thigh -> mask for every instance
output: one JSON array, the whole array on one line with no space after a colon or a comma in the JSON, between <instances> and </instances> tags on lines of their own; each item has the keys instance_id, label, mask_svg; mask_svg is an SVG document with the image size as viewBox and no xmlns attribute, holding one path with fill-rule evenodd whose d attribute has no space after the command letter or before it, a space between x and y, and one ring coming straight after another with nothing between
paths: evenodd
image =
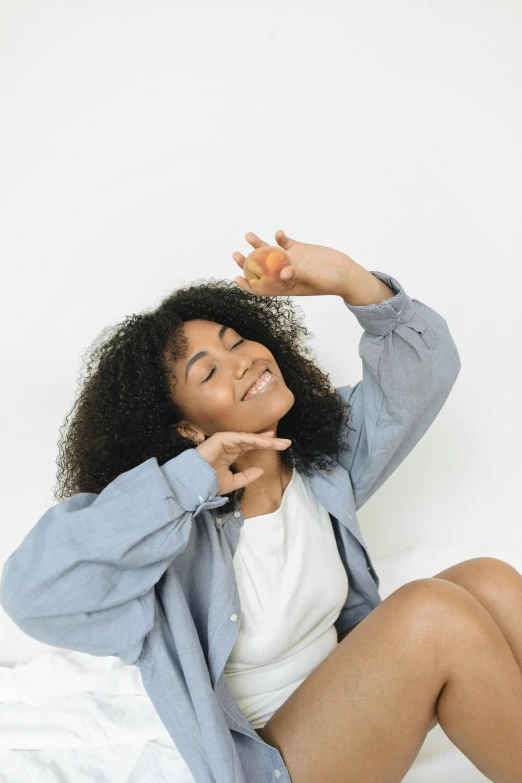
<instances>
[{"instance_id":1,"label":"thigh","mask_svg":"<svg viewBox=\"0 0 522 783\"><path fill-rule=\"evenodd\" d=\"M399 783L412 765L436 719L436 703L445 682L436 649L440 650L445 630L465 626L467 599L475 600L457 585L443 580L419 579L402 586L386 599L352 630L326 659L320 663L258 732L262 739L281 753L293 783L373 783L380 781ZM456 623L449 622L450 617L456 617Z\"/></svg>"}]
</instances>

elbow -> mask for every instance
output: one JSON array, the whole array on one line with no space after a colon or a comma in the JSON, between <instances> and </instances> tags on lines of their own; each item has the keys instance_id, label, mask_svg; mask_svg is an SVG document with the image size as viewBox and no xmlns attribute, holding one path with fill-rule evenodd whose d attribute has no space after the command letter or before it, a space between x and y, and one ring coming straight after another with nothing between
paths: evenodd
<instances>
[{"instance_id":1,"label":"elbow","mask_svg":"<svg viewBox=\"0 0 522 783\"><path fill-rule=\"evenodd\" d=\"M455 375L455 379L457 378L460 372L461 368L461 362L459 353L455 345L455 366L456 370Z\"/></svg>"},{"instance_id":2,"label":"elbow","mask_svg":"<svg viewBox=\"0 0 522 783\"><path fill-rule=\"evenodd\" d=\"M19 560L15 557L16 551L5 562L0 581L0 605L8 616L12 619L14 623L24 630L23 625L25 618L31 614L31 607L34 597L42 593L41 585L32 584L29 573L20 567Z\"/></svg>"},{"instance_id":3,"label":"elbow","mask_svg":"<svg viewBox=\"0 0 522 783\"><path fill-rule=\"evenodd\" d=\"M20 624L20 590L17 585L12 583L12 581L9 577L9 559L4 565L4 567L0 581L0 605L6 614L18 625Z\"/></svg>"},{"instance_id":4,"label":"elbow","mask_svg":"<svg viewBox=\"0 0 522 783\"><path fill-rule=\"evenodd\" d=\"M419 331L425 344L429 350L428 353L435 364L434 369L439 368L441 380L446 381L451 387L457 379L461 369L461 361L457 346L447 322L441 315L418 302L416 307L421 306L419 315L423 315L423 319L411 320L412 327ZM429 315L424 311L428 311Z\"/></svg>"},{"instance_id":5,"label":"elbow","mask_svg":"<svg viewBox=\"0 0 522 783\"><path fill-rule=\"evenodd\" d=\"M445 328L444 328L443 333L444 341L443 339L444 348L447 358L448 374L451 379L452 386L459 374L461 369L461 364L460 355L457 346L446 322L444 321Z\"/></svg>"},{"instance_id":6,"label":"elbow","mask_svg":"<svg viewBox=\"0 0 522 783\"><path fill-rule=\"evenodd\" d=\"M452 391L460 372L461 366L460 359L457 349L445 354L444 361L440 364L437 372L438 382L431 384L430 404L439 399L439 407L436 409L439 410L441 405L446 401Z\"/></svg>"},{"instance_id":7,"label":"elbow","mask_svg":"<svg viewBox=\"0 0 522 783\"><path fill-rule=\"evenodd\" d=\"M438 386L446 389L450 391L454 384L461 370L461 361L459 352L455 342L447 327L443 333L439 335L439 339L437 343L437 350L431 352L432 358L432 371L439 380Z\"/></svg>"},{"instance_id":8,"label":"elbow","mask_svg":"<svg viewBox=\"0 0 522 783\"><path fill-rule=\"evenodd\" d=\"M449 373L451 388L456 380L460 372L461 368L461 362L459 353L457 347L453 342L452 350L450 356L448 371Z\"/></svg>"}]
</instances>

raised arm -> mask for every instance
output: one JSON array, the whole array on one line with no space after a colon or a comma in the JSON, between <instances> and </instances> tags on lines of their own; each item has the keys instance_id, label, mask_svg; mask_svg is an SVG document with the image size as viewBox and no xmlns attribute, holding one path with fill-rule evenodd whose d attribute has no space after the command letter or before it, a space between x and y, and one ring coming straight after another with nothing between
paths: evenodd
<instances>
[{"instance_id":1,"label":"raised arm","mask_svg":"<svg viewBox=\"0 0 522 783\"><path fill-rule=\"evenodd\" d=\"M357 510L376 492L412 450L434 421L447 399L461 368L459 353L444 318L425 304L408 296L396 279L385 273L370 272L396 294L378 303L354 305L345 300L346 307L354 313L364 330L359 345L359 354L362 360L363 378L354 386L347 385L337 388L337 392L351 408L351 415L342 441L350 450L338 452L337 460L350 474Z\"/></svg>"}]
</instances>

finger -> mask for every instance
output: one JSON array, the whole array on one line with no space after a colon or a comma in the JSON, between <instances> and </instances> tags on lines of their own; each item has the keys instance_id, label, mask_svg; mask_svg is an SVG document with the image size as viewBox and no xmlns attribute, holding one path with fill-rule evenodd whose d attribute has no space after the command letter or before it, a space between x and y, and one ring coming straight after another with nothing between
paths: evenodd
<instances>
[{"instance_id":1,"label":"finger","mask_svg":"<svg viewBox=\"0 0 522 783\"><path fill-rule=\"evenodd\" d=\"M255 248L259 248L264 246L268 246L268 243L262 240L256 235L252 232L248 232L245 236L246 240Z\"/></svg>"},{"instance_id":2,"label":"finger","mask_svg":"<svg viewBox=\"0 0 522 783\"><path fill-rule=\"evenodd\" d=\"M276 232L275 237L277 242L281 247L285 249L289 249L292 245L294 240L290 239L284 232L283 229Z\"/></svg>"},{"instance_id":3,"label":"finger","mask_svg":"<svg viewBox=\"0 0 522 783\"><path fill-rule=\"evenodd\" d=\"M287 448L291 443L291 439L279 438L275 438L272 436L257 435L252 437L246 436L244 441L240 445L243 451L260 448L260 447L267 448L271 447L278 448Z\"/></svg>"},{"instance_id":4,"label":"finger","mask_svg":"<svg viewBox=\"0 0 522 783\"><path fill-rule=\"evenodd\" d=\"M255 294L255 293L252 288L251 289L250 282L245 278L240 276L236 276L238 277L235 277L235 281L239 287L251 294Z\"/></svg>"},{"instance_id":5,"label":"finger","mask_svg":"<svg viewBox=\"0 0 522 783\"><path fill-rule=\"evenodd\" d=\"M268 446L273 446L276 448L287 448L292 441L288 438L275 438L268 435L265 437L261 436L261 441L258 437L251 446L254 448L258 448L258 446L262 446L268 448Z\"/></svg>"},{"instance_id":6,"label":"finger","mask_svg":"<svg viewBox=\"0 0 522 783\"><path fill-rule=\"evenodd\" d=\"M233 490L237 490L246 486L260 477L265 471L259 467L251 467L239 473L232 474L232 478Z\"/></svg>"},{"instance_id":7,"label":"finger","mask_svg":"<svg viewBox=\"0 0 522 783\"><path fill-rule=\"evenodd\" d=\"M287 447L291 443L290 439L279 438L269 437L271 436L264 437L260 436L241 444L241 448L245 450L254 449L261 447L266 448L273 446L278 448L283 447Z\"/></svg>"},{"instance_id":8,"label":"finger","mask_svg":"<svg viewBox=\"0 0 522 783\"><path fill-rule=\"evenodd\" d=\"M236 252L232 254L233 258L240 267L243 268L244 263L246 259L244 255L239 252Z\"/></svg>"}]
</instances>

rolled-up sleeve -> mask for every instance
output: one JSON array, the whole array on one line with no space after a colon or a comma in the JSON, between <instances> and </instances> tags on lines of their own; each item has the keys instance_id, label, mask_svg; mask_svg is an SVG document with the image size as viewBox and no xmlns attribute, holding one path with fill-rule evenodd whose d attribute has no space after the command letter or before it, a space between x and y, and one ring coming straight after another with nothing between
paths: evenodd
<instances>
[{"instance_id":1,"label":"rolled-up sleeve","mask_svg":"<svg viewBox=\"0 0 522 783\"><path fill-rule=\"evenodd\" d=\"M98 494L85 492L75 494L45 512L6 561L0 577L0 605L16 624L28 635L44 643L97 656L118 655L125 663L133 664L141 653L145 637L151 630L154 622L155 586L168 568L187 547L195 519L202 509L218 507L227 503L227 497L218 496L219 484L216 472L195 449L188 449L160 466L154 456L119 475Z\"/></svg>"},{"instance_id":2,"label":"rolled-up sleeve","mask_svg":"<svg viewBox=\"0 0 522 783\"><path fill-rule=\"evenodd\" d=\"M376 492L412 450L434 421L447 399L461 368L460 357L446 321L440 314L418 300L410 298L396 279L386 273L371 271L397 294L379 304L354 306L345 302L346 307L354 313L364 330L359 345L359 355L362 361L363 377L355 386L346 385L335 389L346 404L350 406L350 415L342 437L343 449L338 452L337 461L350 475L357 510Z\"/></svg>"}]
</instances>

